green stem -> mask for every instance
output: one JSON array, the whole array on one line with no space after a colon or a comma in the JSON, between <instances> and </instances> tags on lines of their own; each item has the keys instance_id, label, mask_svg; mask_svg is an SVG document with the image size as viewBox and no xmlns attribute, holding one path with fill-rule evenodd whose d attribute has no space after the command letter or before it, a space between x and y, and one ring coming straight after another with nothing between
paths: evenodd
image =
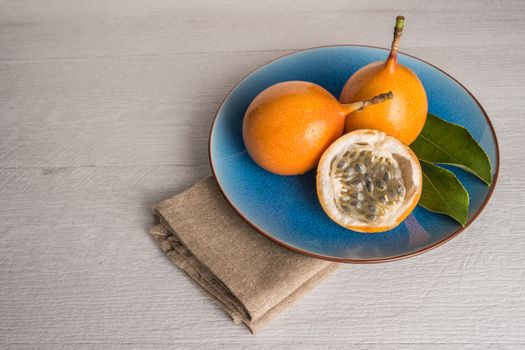
<instances>
[{"instance_id":1,"label":"green stem","mask_svg":"<svg viewBox=\"0 0 525 350\"><path fill-rule=\"evenodd\" d=\"M397 53L399 49L399 44L404 26L404 16L397 16L396 18L396 22L394 30L393 40L391 45L391 49L389 58L397 59Z\"/></svg>"}]
</instances>

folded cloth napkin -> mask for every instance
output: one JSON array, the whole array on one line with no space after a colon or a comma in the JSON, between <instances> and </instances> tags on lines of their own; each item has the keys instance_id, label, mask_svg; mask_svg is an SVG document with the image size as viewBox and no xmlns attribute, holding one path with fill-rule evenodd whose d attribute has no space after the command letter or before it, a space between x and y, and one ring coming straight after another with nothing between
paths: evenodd
<instances>
[{"instance_id":1,"label":"folded cloth napkin","mask_svg":"<svg viewBox=\"0 0 525 350\"><path fill-rule=\"evenodd\" d=\"M171 261L185 272L214 298L232 318L235 323L243 323L254 333L266 325L269 320L293 303L337 268L338 264L313 258L291 251L276 244L259 234L245 222L239 216L223 196L214 179L210 177L201 181L186 191L163 201L154 206L154 211L160 222L151 229L151 233Z\"/></svg>"}]
</instances>

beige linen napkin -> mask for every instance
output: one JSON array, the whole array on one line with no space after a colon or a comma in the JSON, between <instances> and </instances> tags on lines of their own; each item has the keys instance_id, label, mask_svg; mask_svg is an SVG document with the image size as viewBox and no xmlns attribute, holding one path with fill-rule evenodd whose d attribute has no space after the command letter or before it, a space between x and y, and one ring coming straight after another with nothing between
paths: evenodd
<instances>
[{"instance_id":1,"label":"beige linen napkin","mask_svg":"<svg viewBox=\"0 0 525 350\"><path fill-rule=\"evenodd\" d=\"M186 191L163 201L154 206L154 210L161 223L151 228L151 233L171 261L184 271L216 300L232 318L235 323L242 322L254 333L263 327L272 318L293 303L337 268L338 264L313 258L285 249L259 234L240 218L223 196L214 179L210 177L201 181Z\"/></svg>"}]
</instances>

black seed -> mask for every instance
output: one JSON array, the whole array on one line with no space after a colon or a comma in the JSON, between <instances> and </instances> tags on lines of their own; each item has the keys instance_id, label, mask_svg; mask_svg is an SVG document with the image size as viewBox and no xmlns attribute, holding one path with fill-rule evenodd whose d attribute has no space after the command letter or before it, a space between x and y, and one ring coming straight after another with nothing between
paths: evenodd
<instances>
[{"instance_id":1,"label":"black seed","mask_svg":"<svg viewBox=\"0 0 525 350\"><path fill-rule=\"evenodd\" d=\"M338 162L336 167L339 169L344 168L342 167L346 166L346 162L344 161L340 161Z\"/></svg>"},{"instance_id":2,"label":"black seed","mask_svg":"<svg viewBox=\"0 0 525 350\"><path fill-rule=\"evenodd\" d=\"M365 184L366 188L368 192L372 192L373 190L373 185L371 181L366 181Z\"/></svg>"},{"instance_id":3,"label":"black seed","mask_svg":"<svg viewBox=\"0 0 525 350\"><path fill-rule=\"evenodd\" d=\"M354 169L358 172L361 173L361 174L366 172L366 168L364 164L360 162L358 162L354 165Z\"/></svg>"},{"instance_id":4,"label":"black seed","mask_svg":"<svg viewBox=\"0 0 525 350\"><path fill-rule=\"evenodd\" d=\"M400 184L398 184L396 188L396 190L399 195L403 194L404 190L404 187Z\"/></svg>"},{"instance_id":5,"label":"black seed","mask_svg":"<svg viewBox=\"0 0 525 350\"><path fill-rule=\"evenodd\" d=\"M359 179L355 179L351 181L350 184L354 186L356 186L361 183L361 180Z\"/></svg>"},{"instance_id":6,"label":"black seed","mask_svg":"<svg viewBox=\"0 0 525 350\"><path fill-rule=\"evenodd\" d=\"M389 172L387 171L385 171L383 176L383 180L386 182L390 181L391 176Z\"/></svg>"},{"instance_id":7,"label":"black seed","mask_svg":"<svg viewBox=\"0 0 525 350\"><path fill-rule=\"evenodd\" d=\"M376 216L372 214L368 214L366 217L368 220L373 221L376 219Z\"/></svg>"},{"instance_id":8,"label":"black seed","mask_svg":"<svg viewBox=\"0 0 525 350\"><path fill-rule=\"evenodd\" d=\"M382 195L378 197L378 199L381 203L385 204L387 201L387 200L386 196Z\"/></svg>"},{"instance_id":9,"label":"black seed","mask_svg":"<svg viewBox=\"0 0 525 350\"><path fill-rule=\"evenodd\" d=\"M386 183L380 180L376 180L375 185L376 185L378 189L382 191L386 189Z\"/></svg>"},{"instance_id":10,"label":"black seed","mask_svg":"<svg viewBox=\"0 0 525 350\"><path fill-rule=\"evenodd\" d=\"M365 172L364 177L365 182L369 182L373 179L371 177L367 172L366 174Z\"/></svg>"},{"instance_id":11,"label":"black seed","mask_svg":"<svg viewBox=\"0 0 525 350\"><path fill-rule=\"evenodd\" d=\"M353 201L349 203L351 204L350 205L354 207L357 207L358 203L357 201Z\"/></svg>"},{"instance_id":12,"label":"black seed","mask_svg":"<svg viewBox=\"0 0 525 350\"><path fill-rule=\"evenodd\" d=\"M369 211L372 213L376 213L377 209L377 207L371 204L368 206Z\"/></svg>"}]
</instances>

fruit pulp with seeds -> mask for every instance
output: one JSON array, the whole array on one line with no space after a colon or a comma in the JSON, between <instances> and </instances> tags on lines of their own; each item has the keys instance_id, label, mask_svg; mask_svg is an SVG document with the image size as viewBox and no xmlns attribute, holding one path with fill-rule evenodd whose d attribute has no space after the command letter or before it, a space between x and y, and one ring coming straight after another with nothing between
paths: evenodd
<instances>
[{"instance_id":1,"label":"fruit pulp with seeds","mask_svg":"<svg viewBox=\"0 0 525 350\"><path fill-rule=\"evenodd\" d=\"M319 163L316 180L317 193L322 208L333 221L342 226L354 231L371 233L387 231L397 226L407 217L417 204L421 194L422 186L422 172L418 159L408 146L397 139L377 130L367 129L360 129L344 135L337 140L325 151Z\"/></svg>"},{"instance_id":2,"label":"fruit pulp with seeds","mask_svg":"<svg viewBox=\"0 0 525 350\"><path fill-rule=\"evenodd\" d=\"M332 160L331 174L333 193L338 195L334 196L334 202L338 209L353 216L363 223L374 223L382 220L386 213L399 208L404 199L405 189L403 178L396 159L390 154L368 148L364 145L354 145Z\"/></svg>"}]
</instances>

